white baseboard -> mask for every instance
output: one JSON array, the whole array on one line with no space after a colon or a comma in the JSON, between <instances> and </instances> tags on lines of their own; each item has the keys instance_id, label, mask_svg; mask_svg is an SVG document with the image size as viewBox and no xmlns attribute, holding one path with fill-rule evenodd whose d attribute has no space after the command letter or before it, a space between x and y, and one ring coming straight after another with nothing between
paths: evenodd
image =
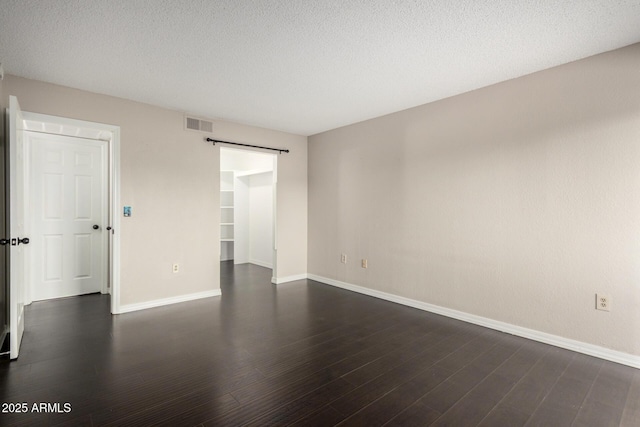
<instances>
[{"instance_id":1,"label":"white baseboard","mask_svg":"<svg viewBox=\"0 0 640 427\"><path fill-rule=\"evenodd\" d=\"M157 307L178 303L190 301L205 298L213 297L222 295L220 288L215 290L207 291L167 298L132 304L121 305L117 314L121 314L141 310Z\"/></svg>"},{"instance_id":2,"label":"white baseboard","mask_svg":"<svg viewBox=\"0 0 640 427\"><path fill-rule=\"evenodd\" d=\"M550 334L471 314L407 298L320 276L308 273L308 279L355 292L415 308L463 321L496 330L536 341L585 354L640 369L640 356L633 355L582 342Z\"/></svg>"},{"instance_id":3,"label":"white baseboard","mask_svg":"<svg viewBox=\"0 0 640 427\"><path fill-rule=\"evenodd\" d=\"M251 259L250 258L249 263L257 265L263 267L267 268L272 269L272 263L270 263L253 259Z\"/></svg>"},{"instance_id":4,"label":"white baseboard","mask_svg":"<svg viewBox=\"0 0 640 427\"><path fill-rule=\"evenodd\" d=\"M294 281L307 279L308 275L305 273L306 274L302 274L289 276L277 278L273 277L272 278L271 282L274 284L281 284Z\"/></svg>"}]
</instances>

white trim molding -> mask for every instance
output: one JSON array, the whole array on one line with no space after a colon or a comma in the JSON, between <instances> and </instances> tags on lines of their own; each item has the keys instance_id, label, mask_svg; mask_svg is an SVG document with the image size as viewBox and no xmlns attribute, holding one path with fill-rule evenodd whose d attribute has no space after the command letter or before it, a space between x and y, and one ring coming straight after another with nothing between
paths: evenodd
<instances>
[{"instance_id":1,"label":"white trim molding","mask_svg":"<svg viewBox=\"0 0 640 427\"><path fill-rule=\"evenodd\" d=\"M503 322L451 309L388 293L308 273L308 279L336 287L396 303L459 320L507 333L547 344L588 355L640 369L640 356L633 355L578 341L539 331L526 328Z\"/></svg>"},{"instance_id":2,"label":"white trim molding","mask_svg":"<svg viewBox=\"0 0 640 427\"><path fill-rule=\"evenodd\" d=\"M141 310L179 303L184 302L206 298L220 296L221 292L220 288L215 290L207 291L183 295L167 298L132 304L120 305L120 311L116 314L121 314Z\"/></svg>"},{"instance_id":3,"label":"white trim molding","mask_svg":"<svg viewBox=\"0 0 640 427\"><path fill-rule=\"evenodd\" d=\"M75 136L82 135L87 138L103 141L107 143L108 197L108 225L112 227L110 248L108 254L108 269L111 283L105 283L101 293L111 293L111 314L121 313L120 304L120 218L119 213L121 209L120 194L120 126L62 117L24 111L23 116L25 122L29 122L36 127L25 130L38 131L38 124L52 124L58 126L49 128L46 132L60 135Z\"/></svg>"},{"instance_id":4,"label":"white trim molding","mask_svg":"<svg viewBox=\"0 0 640 427\"><path fill-rule=\"evenodd\" d=\"M259 266L267 268L272 269L272 264L268 262L261 261L253 259L251 259L250 258L249 263Z\"/></svg>"},{"instance_id":5,"label":"white trim molding","mask_svg":"<svg viewBox=\"0 0 640 427\"><path fill-rule=\"evenodd\" d=\"M295 275L283 277L280 278L272 277L272 283L277 285L294 281L307 279L308 275L306 273L304 274Z\"/></svg>"}]
</instances>

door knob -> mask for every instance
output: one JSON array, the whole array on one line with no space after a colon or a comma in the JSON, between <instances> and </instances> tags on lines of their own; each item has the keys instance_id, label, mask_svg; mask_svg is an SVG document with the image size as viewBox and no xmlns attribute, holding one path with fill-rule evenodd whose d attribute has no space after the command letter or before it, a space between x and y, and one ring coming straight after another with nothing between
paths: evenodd
<instances>
[{"instance_id":1,"label":"door knob","mask_svg":"<svg viewBox=\"0 0 640 427\"><path fill-rule=\"evenodd\" d=\"M91 227L95 230L98 230L99 228L99 226L97 225L93 225L93 227Z\"/></svg>"},{"instance_id":2,"label":"door knob","mask_svg":"<svg viewBox=\"0 0 640 427\"><path fill-rule=\"evenodd\" d=\"M29 244L29 238L18 238L17 240L17 244L20 245L21 243L24 244Z\"/></svg>"}]
</instances>

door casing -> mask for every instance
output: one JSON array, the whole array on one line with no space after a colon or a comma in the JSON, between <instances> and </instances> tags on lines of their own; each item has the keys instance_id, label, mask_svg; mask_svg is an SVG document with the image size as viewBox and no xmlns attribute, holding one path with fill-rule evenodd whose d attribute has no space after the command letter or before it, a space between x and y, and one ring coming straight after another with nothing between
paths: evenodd
<instances>
[{"instance_id":1,"label":"door casing","mask_svg":"<svg viewBox=\"0 0 640 427\"><path fill-rule=\"evenodd\" d=\"M110 285L109 290L111 297L111 314L120 314L120 218L118 214L121 208L120 195L120 127L111 125L23 111L23 115L26 131L47 133L56 135L73 136L79 136L83 138L106 141L107 145L107 188L107 201L108 205L107 222L112 228L109 235L107 278Z\"/></svg>"}]
</instances>

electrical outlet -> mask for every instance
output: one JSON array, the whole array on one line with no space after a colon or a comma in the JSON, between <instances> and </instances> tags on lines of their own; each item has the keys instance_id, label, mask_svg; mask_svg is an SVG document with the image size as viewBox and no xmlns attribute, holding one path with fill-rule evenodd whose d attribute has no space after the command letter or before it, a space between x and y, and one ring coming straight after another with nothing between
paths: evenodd
<instances>
[{"instance_id":1,"label":"electrical outlet","mask_svg":"<svg viewBox=\"0 0 640 427\"><path fill-rule=\"evenodd\" d=\"M599 310L606 311L610 311L611 307L611 299L608 295L600 294L596 294L596 309Z\"/></svg>"},{"instance_id":2,"label":"electrical outlet","mask_svg":"<svg viewBox=\"0 0 640 427\"><path fill-rule=\"evenodd\" d=\"M362 263L361 264L362 268L368 268L368 263L367 259L362 259Z\"/></svg>"},{"instance_id":3,"label":"electrical outlet","mask_svg":"<svg viewBox=\"0 0 640 427\"><path fill-rule=\"evenodd\" d=\"M180 264L177 263L173 264L172 269L173 273L178 273L179 271L179 265Z\"/></svg>"},{"instance_id":4,"label":"electrical outlet","mask_svg":"<svg viewBox=\"0 0 640 427\"><path fill-rule=\"evenodd\" d=\"M347 262L347 256L346 254L342 254L341 257L341 263L346 264Z\"/></svg>"}]
</instances>

